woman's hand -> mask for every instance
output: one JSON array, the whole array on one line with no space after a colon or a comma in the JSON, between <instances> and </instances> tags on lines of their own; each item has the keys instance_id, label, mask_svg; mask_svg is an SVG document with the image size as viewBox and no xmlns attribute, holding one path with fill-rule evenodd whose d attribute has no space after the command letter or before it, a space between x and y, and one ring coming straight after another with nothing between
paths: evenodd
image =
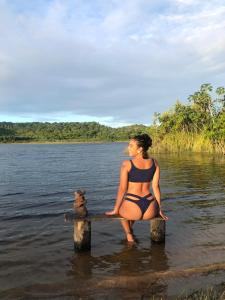
<instances>
[{"instance_id":1,"label":"woman's hand","mask_svg":"<svg viewBox=\"0 0 225 300\"><path fill-rule=\"evenodd\" d=\"M169 218L163 213L161 209L160 208L159 214L164 220L168 220Z\"/></svg>"},{"instance_id":2,"label":"woman's hand","mask_svg":"<svg viewBox=\"0 0 225 300\"><path fill-rule=\"evenodd\" d=\"M106 215L117 215L119 213L117 209L112 209L114 210L105 212Z\"/></svg>"}]
</instances>

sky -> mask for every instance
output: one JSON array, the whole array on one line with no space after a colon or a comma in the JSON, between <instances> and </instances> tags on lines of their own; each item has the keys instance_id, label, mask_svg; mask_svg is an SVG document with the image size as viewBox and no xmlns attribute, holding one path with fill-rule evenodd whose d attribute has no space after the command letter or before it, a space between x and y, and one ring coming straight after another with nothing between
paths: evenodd
<instances>
[{"instance_id":1,"label":"sky","mask_svg":"<svg viewBox=\"0 0 225 300\"><path fill-rule=\"evenodd\" d=\"M151 125L154 112L163 112L171 108L177 100L187 103L187 97L198 90L203 83L211 83L214 87L225 86L225 0L170 0L12 0L0 0L0 121L21 122L39 121L44 122L87 122L94 121L113 127L135 124Z\"/></svg>"}]
</instances>

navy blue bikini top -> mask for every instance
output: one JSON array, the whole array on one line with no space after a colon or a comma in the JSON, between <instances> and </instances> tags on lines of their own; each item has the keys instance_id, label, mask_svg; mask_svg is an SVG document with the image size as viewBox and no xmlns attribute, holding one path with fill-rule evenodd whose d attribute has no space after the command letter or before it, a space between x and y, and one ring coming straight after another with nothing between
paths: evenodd
<instances>
[{"instance_id":1,"label":"navy blue bikini top","mask_svg":"<svg viewBox=\"0 0 225 300\"><path fill-rule=\"evenodd\" d=\"M150 168L146 169L140 169L136 167L135 166L132 161L133 160L130 160L132 167L131 165L131 169L128 173L128 181L133 182L150 182L152 179L154 175L156 168L154 160L152 158L152 165Z\"/></svg>"}]
</instances>

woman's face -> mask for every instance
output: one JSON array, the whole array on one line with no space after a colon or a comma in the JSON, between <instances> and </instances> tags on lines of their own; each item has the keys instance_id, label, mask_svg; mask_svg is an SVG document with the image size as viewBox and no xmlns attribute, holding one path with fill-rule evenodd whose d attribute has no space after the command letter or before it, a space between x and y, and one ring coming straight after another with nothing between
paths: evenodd
<instances>
[{"instance_id":1,"label":"woman's face","mask_svg":"<svg viewBox=\"0 0 225 300\"><path fill-rule=\"evenodd\" d=\"M141 152L141 148L139 146L138 148L137 141L133 139L132 138L129 142L128 147L128 152L129 156L135 156L139 153Z\"/></svg>"}]
</instances>

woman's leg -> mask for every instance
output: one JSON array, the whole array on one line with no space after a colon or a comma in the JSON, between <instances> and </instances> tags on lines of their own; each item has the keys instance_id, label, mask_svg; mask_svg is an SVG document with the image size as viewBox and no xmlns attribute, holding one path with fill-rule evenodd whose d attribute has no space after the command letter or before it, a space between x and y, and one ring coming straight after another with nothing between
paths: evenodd
<instances>
[{"instance_id":1,"label":"woman's leg","mask_svg":"<svg viewBox=\"0 0 225 300\"><path fill-rule=\"evenodd\" d=\"M130 228L131 233L133 234L133 226L135 221L133 220L129 220Z\"/></svg>"},{"instance_id":2,"label":"woman's leg","mask_svg":"<svg viewBox=\"0 0 225 300\"><path fill-rule=\"evenodd\" d=\"M126 235L127 241L130 242L134 242L133 234L132 233L130 223L132 221L126 220L121 220L121 224L123 228Z\"/></svg>"}]
</instances>

